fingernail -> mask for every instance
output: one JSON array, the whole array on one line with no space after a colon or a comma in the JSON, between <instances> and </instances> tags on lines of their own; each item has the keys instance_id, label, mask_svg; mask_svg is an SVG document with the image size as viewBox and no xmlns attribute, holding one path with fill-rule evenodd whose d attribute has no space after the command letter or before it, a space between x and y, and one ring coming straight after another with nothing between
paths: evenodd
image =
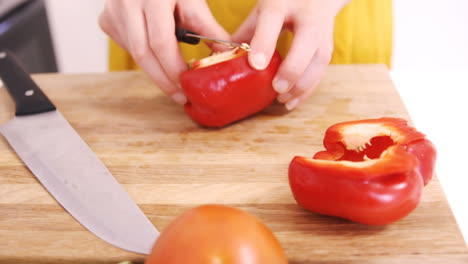
<instances>
[{"instance_id":1,"label":"fingernail","mask_svg":"<svg viewBox=\"0 0 468 264\"><path fill-rule=\"evenodd\" d=\"M277 99L279 99L277 100L281 103L283 103L291 99L292 98L292 94L288 93L283 93L285 94L280 94Z\"/></svg>"},{"instance_id":2,"label":"fingernail","mask_svg":"<svg viewBox=\"0 0 468 264\"><path fill-rule=\"evenodd\" d=\"M289 85L288 81L284 80L279 80L275 78L275 80L273 82L273 86L276 92L282 94L288 91Z\"/></svg>"},{"instance_id":3,"label":"fingernail","mask_svg":"<svg viewBox=\"0 0 468 264\"><path fill-rule=\"evenodd\" d=\"M262 70L266 68L266 56L262 53L256 53L252 55L252 65L255 69L260 70Z\"/></svg>"},{"instance_id":4,"label":"fingernail","mask_svg":"<svg viewBox=\"0 0 468 264\"><path fill-rule=\"evenodd\" d=\"M292 100L287 103L286 104L285 106L287 110L291 110L297 107L297 106L299 102L299 98L296 98Z\"/></svg>"},{"instance_id":5,"label":"fingernail","mask_svg":"<svg viewBox=\"0 0 468 264\"><path fill-rule=\"evenodd\" d=\"M173 93L172 98L176 103L181 104L185 104L187 101L187 99L185 95L182 92L178 92L174 94Z\"/></svg>"}]
</instances>

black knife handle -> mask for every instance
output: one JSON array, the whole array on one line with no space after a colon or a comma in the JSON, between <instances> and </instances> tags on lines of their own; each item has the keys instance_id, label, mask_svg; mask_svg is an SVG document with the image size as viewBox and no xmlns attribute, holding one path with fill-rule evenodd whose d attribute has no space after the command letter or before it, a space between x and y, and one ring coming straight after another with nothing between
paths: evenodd
<instances>
[{"instance_id":1,"label":"black knife handle","mask_svg":"<svg viewBox=\"0 0 468 264\"><path fill-rule=\"evenodd\" d=\"M185 35L188 33L195 34L198 34L194 32L186 29L177 27L175 32L177 40L180 42L182 42L194 45L199 43L201 39L194 37L189 36Z\"/></svg>"},{"instance_id":2,"label":"black knife handle","mask_svg":"<svg viewBox=\"0 0 468 264\"><path fill-rule=\"evenodd\" d=\"M52 103L32 79L28 73L24 69L17 58L10 51L1 49L0 52L0 77L4 85L15 102L16 106L16 116L21 116L41 113L56 110L55 106Z\"/></svg>"}]
</instances>

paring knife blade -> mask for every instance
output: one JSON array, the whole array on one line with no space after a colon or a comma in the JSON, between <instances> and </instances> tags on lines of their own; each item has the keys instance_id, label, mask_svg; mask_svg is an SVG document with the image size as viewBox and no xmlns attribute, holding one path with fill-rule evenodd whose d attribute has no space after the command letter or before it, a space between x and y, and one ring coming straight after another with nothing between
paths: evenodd
<instances>
[{"instance_id":1,"label":"paring knife blade","mask_svg":"<svg viewBox=\"0 0 468 264\"><path fill-rule=\"evenodd\" d=\"M159 234L156 229L136 204L89 147L81 138L19 64L11 52L7 51L0 51L0 77L16 104L16 116L11 120L0 126L0 131L18 155L49 192L72 216L86 228L98 237L112 245L130 251L142 254L148 254Z\"/></svg>"},{"instance_id":2,"label":"paring knife blade","mask_svg":"<svg viewBox=\"0 0 468 264\"><path fill-rule=\"evenodd\" d=\"M200 35L192 31L183 28L177 27L176 30L175 34L178 41L194 45L199 43L201 38L202 39L211 42L219 43L228 46L232 48L238 47L243 49L247 51L250 51L250 46L246 43L237 43L229 41L203 36Z\"/></svg>"}]
</instances>

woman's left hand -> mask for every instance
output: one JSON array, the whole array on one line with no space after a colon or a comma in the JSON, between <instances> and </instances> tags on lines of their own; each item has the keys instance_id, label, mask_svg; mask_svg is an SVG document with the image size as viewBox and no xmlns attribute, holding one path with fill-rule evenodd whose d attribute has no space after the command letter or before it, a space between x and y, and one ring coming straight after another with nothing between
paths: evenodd
<instances>
[{"instance_id":1,"label":"woman's left hand","mask_svg":"<svg viewBox=\"0 0 468 264\"><path fill-rule=\"evenodd\" d=\"M267 66L275 50L278 38L283 28L289 29L295 34L290 50L281 65L273 81L273 87L279 94L278 101L285 104L287 110L292 110L305 100L314 90L322 78L331 59L333 48L333 34L335 15L351 0L259 0L257 5L248 17L233 36L233 41L240 43L245 42L250 43L249 63L255 68L261 70Z\"/></svg>"}]
</instances>

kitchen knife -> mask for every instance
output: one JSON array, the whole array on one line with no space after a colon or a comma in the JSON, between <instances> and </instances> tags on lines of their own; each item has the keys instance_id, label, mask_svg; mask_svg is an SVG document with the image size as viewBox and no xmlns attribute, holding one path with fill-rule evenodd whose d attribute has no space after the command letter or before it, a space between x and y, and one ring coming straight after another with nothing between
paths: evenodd
<instances>
[{"instance_id":1,"label":"kitchen knife","mask_svg":"<svg viewBox=\"0 0 468 264\"><path fill-rule=\"evenodd\" d=\"M0 77L16 104L16 116L11 120L0 126L0 132L6 139L22 160L48 191L71 215L87 229L103 240L117 247L130 251L143 254L149 253L159 233L136 204L89 147L82 139L20 65L12 53L5 50L0 50Z\"/></svg>"}]
</instances>

